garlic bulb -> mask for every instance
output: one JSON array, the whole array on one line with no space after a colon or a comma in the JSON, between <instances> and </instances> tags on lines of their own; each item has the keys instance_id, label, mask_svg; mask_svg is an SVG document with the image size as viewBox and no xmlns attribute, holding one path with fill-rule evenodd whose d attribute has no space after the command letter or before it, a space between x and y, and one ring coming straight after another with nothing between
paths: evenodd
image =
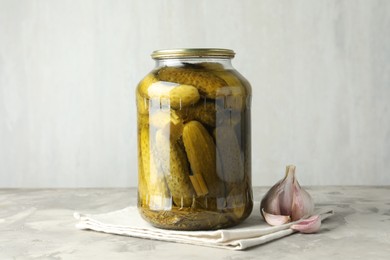
<instances>
[{"instance_id":1,"label":"garlic bulb","mask_svg":"<svg viewBox=\"0 0 390 260\"><path fill-rule=\"evenodd\" d=\"M292 221L296 221L310 217L309 219L301 221L291 226L291 228L304 233L310 233L318 231L322 219L318 216L311 217L314 211L314 203L309 193L300 186L295 176L295 170L296 168L293 164L286 167L286 176L278 182L266 193L261 202L260 211L266 222L271 225L281 225Z\"/></svg>"}]
</instances>

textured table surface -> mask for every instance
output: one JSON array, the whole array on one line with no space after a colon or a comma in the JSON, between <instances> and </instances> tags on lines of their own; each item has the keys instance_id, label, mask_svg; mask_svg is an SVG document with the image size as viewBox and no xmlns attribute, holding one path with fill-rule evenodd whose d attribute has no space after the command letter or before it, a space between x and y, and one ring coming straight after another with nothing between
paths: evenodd
<instances>
[{"instance_id":1,"label":"textured table surface","mask_svg":"<svg viewBox=\"0 0 390 260\"><path fill-rule=\"evenodd\" d=\"M382 259L390 259L390 187L315 187L308 189L317 205L333 206L336 214L324 223L320 233L308 235L297 234L257 247L244 251L235 251L156 241L77 230L75 226L76 221L73 217L74 210L84 213L101 213L123 208L127 206L136 204L136 189L0 189L0 259L23 259L28 258L63 259L84 259L88 258L101 259L117 258L136 259L211 259L256 259L260 257L264 259ZM254 188L254 198L259 201L267 188Z\"/></svg>"}]
</instances>

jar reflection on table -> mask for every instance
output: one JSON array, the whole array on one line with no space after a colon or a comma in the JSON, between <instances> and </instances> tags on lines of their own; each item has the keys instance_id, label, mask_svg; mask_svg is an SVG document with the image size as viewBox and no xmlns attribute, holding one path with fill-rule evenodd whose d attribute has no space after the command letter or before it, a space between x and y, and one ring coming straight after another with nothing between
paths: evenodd
<instances>
[{"instance_id":1,"label":"jar reflection on table","mask_svg":"<svg viewBox=\"0 0 390 260\"><path fill-rule=\"evenodd\" d=\"M138 207L142 217L156 227L183 230L203 230L224 228L236 225L248 217L252 210L253 205L251 181L250 110L251 86L232 66L231 62L234 52L222 49L183 49L175 50L156 51L151 55L156 61L156 67L139 84L136 91L137 103L139 175L138 196Z\"/></svg>"}]
</instances>

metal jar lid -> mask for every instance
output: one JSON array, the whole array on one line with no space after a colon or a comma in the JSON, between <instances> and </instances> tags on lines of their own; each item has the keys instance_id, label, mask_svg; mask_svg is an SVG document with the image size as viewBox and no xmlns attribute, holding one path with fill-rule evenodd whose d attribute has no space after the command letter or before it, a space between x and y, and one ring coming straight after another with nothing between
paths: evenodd
<instances>
[{"instance_id":1,"label":"metal jar lid","mask_svg":"<svg viewBox=\"0 0 390 260\"><path fill-rule=\"evenodd\" d=\"M154 51L151 55L152 58L157 60L162 59L172 59L176 58L177 59L206 57L209 58L232 58L236 55L234 51L229 49L209 48L192 48L190 49L170 49L158 50Z\"/></svg>"}]
</instances>

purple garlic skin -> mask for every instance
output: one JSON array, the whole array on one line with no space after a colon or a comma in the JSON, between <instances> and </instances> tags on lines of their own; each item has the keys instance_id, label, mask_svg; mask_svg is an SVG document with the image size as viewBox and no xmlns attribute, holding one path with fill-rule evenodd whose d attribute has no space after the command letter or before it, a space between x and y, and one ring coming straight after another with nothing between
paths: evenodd
<instances>
[{"instance_id":1,"label":"purple garlic skin","mask_svg":"<svg viewBox=\"0 0 390 260\"><path fill-rule=\"evenodd\" d=\"M300 186L295 176L295 171L296 167L293 165L286 166L286 174L284 178L276 183L264 196L261 202L260 211L266 222L271 225L279 225L309 217L314 213L314 203L309 193Z\"/></svg>"}]
</instances>

